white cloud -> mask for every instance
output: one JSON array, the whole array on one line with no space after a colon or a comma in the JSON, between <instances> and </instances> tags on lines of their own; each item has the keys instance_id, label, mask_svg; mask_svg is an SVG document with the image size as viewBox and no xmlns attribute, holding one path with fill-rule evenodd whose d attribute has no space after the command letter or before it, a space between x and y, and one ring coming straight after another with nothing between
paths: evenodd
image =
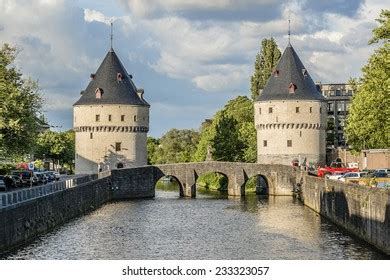
<instances>
[{"instance_id":1,"label":"white cloud","mask_svg":"<svg viewBox=\"0 0 390 280\"><path fill-rule=\"evenodd\" d=\"M251 6L255 4L258 5L268 5L280 1L268 0L244 0L240 1L230 0L185 0L187 1L179 0L121 0L122 4L128 8L134 15L142 17L149 16L155 13L168 12L173 13L182 11L195 10L234 10L242 8L246 8Z\"/></svg>"},{"instance_id":2,"label":"white cloud","mask_svg":"<svg viewBox=\"0 0 390 280\"><path fill-rule=\"evenodd\" d=\"M108 17L106 16L102 13L96 10L84 9L84 20L88 22L92 22L95 21L104 23L108 25L115 20L115 17Z\"/></svg>"}]
</instances>

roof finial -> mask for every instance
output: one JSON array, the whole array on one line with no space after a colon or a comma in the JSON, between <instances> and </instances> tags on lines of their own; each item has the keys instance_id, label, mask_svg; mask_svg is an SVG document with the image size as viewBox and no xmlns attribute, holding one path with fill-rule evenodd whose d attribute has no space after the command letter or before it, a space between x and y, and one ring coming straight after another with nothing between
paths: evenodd
<instances>
[{"instance_id":1,"label":"roof finial","mask_svg":"<svg viewBox=\"0 0 390 280\"><path fill-rule=\"evenodd\" d=\"M113 22L112 19L110 24L111 28L110 39L110 43L111 47L110 50L113 50L112 44L113 42Z\"/></svg>"},{"instance_id":2,"label":"roof finial","mask_svg":"<svg viewBox=\"0 0 390 280\"><path fill-rule=\"evenodd\" d=\"M290 45L290 37L291 33L290 30L291 32L290 25L290 13L289 11L288 25L288 45Z\"/></svg>"}]
</instances>

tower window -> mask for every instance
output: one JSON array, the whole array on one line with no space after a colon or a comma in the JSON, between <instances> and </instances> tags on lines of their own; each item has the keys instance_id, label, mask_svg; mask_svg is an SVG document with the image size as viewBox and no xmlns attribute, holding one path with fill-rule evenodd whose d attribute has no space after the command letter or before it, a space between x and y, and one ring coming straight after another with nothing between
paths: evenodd
<instances>
[{"instance_id":1,"label":"tower window","mask_svg":"<svg viewBox=\"0 0 390 280\"><path fill-rule=\"evenodd\" d=\"M299 107L296 107L296 113L299 113Z\"/></svg>"},{"instance_id":2,"label":"tower window","mask_svg":"<svg viewBox=\"0 0 390 280\"><path fill-rule=\"evenodd\" d=\"M312 113L312 107L309 108L310 113Z\"/></svg>"},{"instance_id":3,"label":"tower window","mask_svg":"<svg viewBox=\"0 0 390 280\"><path fill-rule=\"evenodd\" d=\"M121 121L124 122L125 120L125 115L121 115Z\"/></svg>"},{"instance_id":4,"label":"tower window","mask_svg":"<svg viewBox=\"0 0 390 280\"><path fill-rule=\"evenodd\" d=\"M95 95L97 99L101 99L104 92L102 88L97 88L95 91Z\"/></svg>"},{"instance_id":5,"label":"tower window","mask_svg":"<svg viewBox=\"0 0 390 280\"><path fill-rule=\"evenodd\" d=\"M295 84L291 83L290 83L288 89L288 91L290 94L295 93L295 92L297 88L297 86Z\"/></svg>"},{"instance_id":6,"label":"tower window","mask_svg":"<svg viewBox=\"0 0 390 280\"><path fill-rule=\"evenodd\" d=\"M259 108L259 114L261 114L261 108Z\"/></svg>"},{"instance_id":7,"label":"tower window","mask_svg":"<svg viewBox=\"0 0 390 280\"><path fill-rule=\"evenodd\" d=\"M112 120L112 115L108 115L108 121L111 122Z\"/></svg>"},{"instance_id":8,"label":"tower window","mask_svg":"<svg viewBox=\"0 0 390 280\"><path fill-rule=\"evenodd\" d=\"M267 140L263 140L263 147L267 147Z\"/></svg>"},{"instance_id":9,"label":"tower window","mask_svg":"<svg viewBox=\"0 0 390 280\"><path fill-rule=\"evenodd\" d=\"M115 150L116 152L121 151L121 142L116 142L115 145Z\"/></svg>"},{"instance_id":10,"label":"tower window","mask_svg":"<svg viewBox=\"0 0 390 280\"><path fill-rule=\"evenodd\" d=\"M287 140L287 147L292 147L292 140Z\"/></svg>"},{"instance_id":11,"label":"tower window","mask_svg":"<svg viewBox=\"0 0 390 280\"><path fill-rule=\"evenodd\" d=\"M137 116L135 114L134 116L134 122L138 121L137 120Z\"/></svg>"},{"instance_id":12,"label":"tower window","mask_svg":"<svg viewBox=\"0 0 390 280\"><path fill-rule=\"evenodd\" d=\"M93 139L93 133L90 133L90 139Z\"/></svg>"},{"instance_id":13,"label":"tower window","mask_svg":"<svg viewBox=\"0 0 390 280\"><path fill-rule=\"evenodd\" d=\"M122 81L123 77L121 73L117 73L117 81L120 82Z\"/></svg>"},{"instance_id":14,"label":"tower window","mask_svg":"<svg viewBox=\"0 0 390 280\"><path fill-rule=\"evenodd\" d=\"M271 107L269 107L269 111L268 109L269 113L273 113L273 108Z\"/></svg>"},{"instance_id":15,"label":"tower window","mask_svg":"<svg viewBox=\"0 0 390 280\"><path fill-rule=\"evenodd\" d=\"M307 77L308 73L306 69L302 69L302 73L304 77Z\"/></svg>"},{"instance_id":16,"label":"tower window","mask_svg":"<svg viewBox=\"0 0 390 280\"><path fill-rule=\"evenodd\" d=\"M99 122L100 120L100 115L97 114L95 117L96 122Z\"/></svg>"},{"instance_id":17,"label":"tower window","mask_svg":"<svg viewBox=\"0 0 390 280\"><path fill-rule=\"evenodd\" d=\"M274 77L278 77L279 75L279 70L275 69L274 69L272 73Z\"/></svg>"},{"instance_id":18,"label":"tower window","mask_svg":"<svg viewBox=\"0 0 390 280\"><path fill-rule=\"evenodd\" d=\"M320 107L320 113L322 113L322 107Z\"/></svg>"}]
</instances>

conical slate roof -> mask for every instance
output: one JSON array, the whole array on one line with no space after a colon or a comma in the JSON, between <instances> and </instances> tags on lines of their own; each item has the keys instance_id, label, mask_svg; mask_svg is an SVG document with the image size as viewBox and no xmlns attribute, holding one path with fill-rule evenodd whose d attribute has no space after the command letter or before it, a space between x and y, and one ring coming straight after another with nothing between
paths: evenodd
<instances>
[{"instance_id":1,"label":"conical slate roof","mask_svg":"<svg viewBox=\"0 0 390 280\"><path fill-rule=\"evenodd\" d=\"M261 94L256 101L283 100L326 100L317 89L315 84L290 43L289 43L267 83Z\"/></svg>"},{"instance_id":2,"label":"conical slate roof","mask_svg":"<svg viewBox=\"0 0 390 280\"><path fill-rule=\"evenodd\" d=\"M120 61L112 47L109 51L95 74L91 74L91 81L85 90L81 92L81 98L73 105L82 105L115 104L150 106L144 99L137 94L137 89L126 70ZM97 98L96 90L102 91L100 98Z\"/></svg>"}]
</instances>

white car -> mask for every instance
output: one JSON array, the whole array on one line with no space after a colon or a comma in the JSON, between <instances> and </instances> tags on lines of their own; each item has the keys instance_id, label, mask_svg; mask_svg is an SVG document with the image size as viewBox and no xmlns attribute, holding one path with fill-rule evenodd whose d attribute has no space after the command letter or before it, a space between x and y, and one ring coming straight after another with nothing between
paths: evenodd
<instances>
[{"instance_id":1,"label":"white car","mask_svg":"<svg viewBox=\"0 0 390 280\"><path fill-rule=\"evenodd\" d=\"M330 174L326 174L325 177L328 179L335 180L339 180L339 178L343 176L346 172L341 172L342 171L338 172L335 172Z\"/></svg>"},{"instance_id":2,"label":"white car","mask_svg":"<svg viewBox=\"0 0 390 280\"><path fill-rule=\"evenodd\" d=\"M337 180L339 180L343 182L346 182L351 179L358 179L368 177L368 173L366 172L349 172L347 173L346 173Z\"/></svg>"},{"instance_id":3,"label":"white car","mask_svg":"<svg viewBox=\"0 0 390 280\"><path fill-rule=\"evenodd\" d=\"M55 171L56 172L53 172L55 176L55 180L58 181L59 180L61 176L59 172Z\"/></svg>"}]
</instances>

